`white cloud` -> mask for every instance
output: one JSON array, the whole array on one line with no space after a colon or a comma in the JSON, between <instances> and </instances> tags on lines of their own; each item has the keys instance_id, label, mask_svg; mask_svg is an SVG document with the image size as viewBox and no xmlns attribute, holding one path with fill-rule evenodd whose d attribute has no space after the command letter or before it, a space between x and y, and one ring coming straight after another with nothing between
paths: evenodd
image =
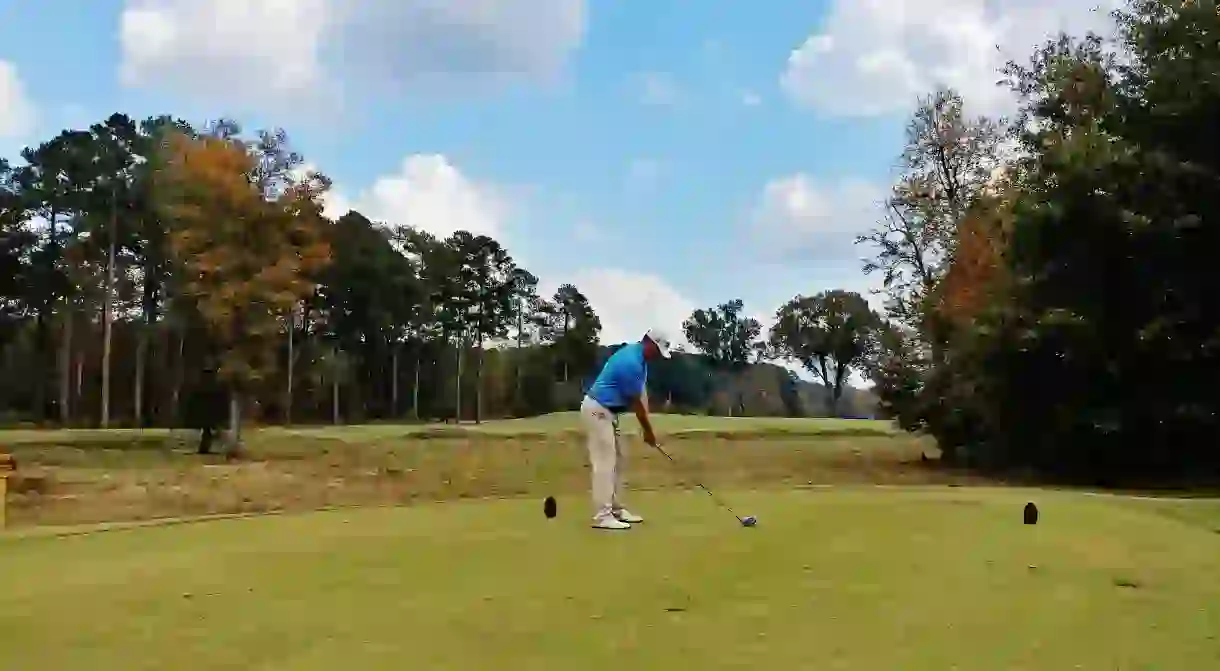
<instances>
[{"instance_id":1,"label":"white cloud","mask_svg":"<svg viewBox=\"0 0 1220 671\"><path fill-rule=\"evenodd\" d=\"M545 77L558 73L568 55L584 41L587 13L586 0L406 0L381 0L352 3L330 0L338 6L350 6L341 19L341 56L350 67L378 74L384 79L406 84L451 76L519 75Z\"/></svg>"},{"instance_id":2,"label":"white cloud","mask_svg":"<svg viewBox=\"0 0 1220 671\"><path fill-rule=\"evenodd\" d=\"M681 324L697 306L659 276L612 268L596 268L578 271L569 281L585 295L603 323L601 341L608 344L638 340L650 328L661 328L669 331L674 344L687 344L681 332ZM552 295L560 282L544 280L540 291L545 295Z\"/></svg>"},{"instance_id":3,"label":"white cloud","mask_svg":"<svg viewBox=\"0 0 1220 671\"><path fill-rule=\"evenodd\" d=\"M259 105L299 102L323 83L321 53L324 39L334 18L329 0L213 0L205 3L192 0L127 0L120 19L120 82L129 87L162 87L207 98L223 96L225 102Z\"/></svg>"},{"instance_id":4,"label":"white cloud","mask_svg":"<svg viewBox=\"0 0 1220 671\"><path fill-rule=\"evenodd\" d=\"M660 72L645 72L638 76L640 102L646 105L659 106L671 106L677 103L680 97L679 89L670 75Z\"/></svg>"},{"instance_id":5,"label":"white cloud","mask_svg":"<svg viewBox=\"0 0 1220 671\"><path fill-rule=\"evenodd\" d=\"M120 20L121 80L127 86L161 87L195 95L204 100L268 109L339 104L340 94L364 86L367 90L381 92L396 85L415 85L427 80L508 75L544 76L554 73L585 37L586 0L465 0L459 3L436 0L366 0L354 3L337 0L127 0Z\"/></svg>"},{"instance_id":6,"label":"white cloud","mask_svg":"<svg viewBox=\"0 0 1220 671\"><path fill-rule=\"evenodd\" d=\"M332 217L340 216L354 208L371 219L399 226L412 226L444 238L458 230L498 237L502 234L510 208L508 200L495 185L476 181L464 174L443 155L414 154L404 158L397 173L377 178L370 187L353 198L337 189L327 195L326 214Z\"/></svg>"},{"instance_id":7,"label":"white cloud","mask_svg":"<svg viewBox=\"0 0 1220 671\"><path fill-rule=\"evenodd\" d=\"M977 113L1002 113L1010 110L1014 99L1008 91L995 85L1001 76L999 70L1009 59L1024 62L1038 45L1061 30L1078 34L1089 29L1103 31L1110 25L1106 12L1119 4L1119 0L835 0L819 32L812 35L791 53L780 83L785 92L798 104L831 114L846 116L872 116L909 110L915 99L941 84L955 87ZM1100 4L1102 12L1093 11Z\"/></svg>"},{"instance_id":8,"label":"white cloud","mask_svg":"<svg viewBox=\"0 0 1220 671\"><path fill-rule=\"evenodd\" d=\"M856 179L822 182L807 174L799 173L771 180L761 191L747 230L750 245L761 253L762 261L771 263L750 269L753 276L769 276L773 286L787 286L791 289L782 291L762 289L757 297L764 300L751 305L766 308L753 314L764 327L764 336L774 321L774 311L797 294L812 295L825 290L836 289L857 292L877 311L883 311L884 297L871 292L881 288L881 276L863 274L861 258L876 252L854 244L855 237L871 228L882 217L881 204L886 190L872 183ZM813 376L793 362L777 362L794 371L803 379L812 380ZM853 375L852 384L859 386L865 382Z\"/></svg>"},{"instance_id":9,"label":"white cloud","mask_svg":"<svg viewBox=\"0 0 1220 671\"><path fill-rule=\"evenodd\" d=\"M793 259L844 260L853 259L858 255L854 245L854 237L869 229L881 216L880 204L885 196L885 190L869 182L857 179L846 179L831 183L821 183L810 175L799 173L771 180L763 188L747 229L754 247L764 252L764 256L776 259Z\"/></svg>"},{"instance_id":10,"label":"white cloud","mask_svg":"<svg viewBox=\"0 0 1220 671\"><path fill-rule=\"evenodd\" d=\"M9 139L19 139L33 131L36 119L36 111L15 65L9 62L0 60L0 138Z\"/></svg>"}]
</instances>

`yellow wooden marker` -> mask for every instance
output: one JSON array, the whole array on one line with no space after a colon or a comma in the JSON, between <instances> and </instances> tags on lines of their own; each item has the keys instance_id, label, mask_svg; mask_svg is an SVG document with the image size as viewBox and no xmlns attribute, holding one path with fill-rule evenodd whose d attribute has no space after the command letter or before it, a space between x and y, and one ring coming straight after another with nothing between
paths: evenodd
<instances>
[{"instance_id":1,"label":"yellow wooden marker","mask_svg":"<svg viewBox=\"0 0 1220 671\"><path fill-rule=\"evenodd\" d=\"M16 463L11 455L4 454L0 454L0 531L6 527L7 517L7 485L8 477L16 470Z\"/></svg>"}]
</instances>

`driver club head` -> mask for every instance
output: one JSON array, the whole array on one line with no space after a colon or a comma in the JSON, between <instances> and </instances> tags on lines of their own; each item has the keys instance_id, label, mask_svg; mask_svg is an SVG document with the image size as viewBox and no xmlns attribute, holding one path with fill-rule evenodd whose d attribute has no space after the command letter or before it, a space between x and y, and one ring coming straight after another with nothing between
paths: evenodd
<instances>
[{"instance_id":1,"label":"driver club head","mask_svg":"<svg viewBox=\"0 0 1220 671\"><path fill-rule=\"evenodd\" d=\"M757 518L754 516L748 516L741 518L742 527L754 527L757 523Z\"/></svg>"}]
</instances>

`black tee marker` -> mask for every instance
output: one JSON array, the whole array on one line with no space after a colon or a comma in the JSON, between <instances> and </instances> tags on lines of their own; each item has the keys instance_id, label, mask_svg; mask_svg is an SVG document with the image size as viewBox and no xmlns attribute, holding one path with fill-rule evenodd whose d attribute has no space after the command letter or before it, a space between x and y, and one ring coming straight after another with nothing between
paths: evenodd
<instances>
[{"instance_id":1,"label":"black tee marker","mask_svg":"<svg viewBox=\"0 0 1220 671\"><path fill-rule=\"evenodd\" d=\"M1038 518L1038 510L1036 506L1033 502L1028 502L1024 508L1024 524L1029 525L1033 525L1037 524Z\"/></svg>"},{"instance_id":2,"label":"black tee marker","mask_svg":"<svg viewBox=\"0 0 1220 671\"><path fill-rule=\"evenodd\" d=\"M549 519L556 517L557 513L557 502L553 497L549 496L544 501L544 514Z\"/></svg>"}]
</instances>

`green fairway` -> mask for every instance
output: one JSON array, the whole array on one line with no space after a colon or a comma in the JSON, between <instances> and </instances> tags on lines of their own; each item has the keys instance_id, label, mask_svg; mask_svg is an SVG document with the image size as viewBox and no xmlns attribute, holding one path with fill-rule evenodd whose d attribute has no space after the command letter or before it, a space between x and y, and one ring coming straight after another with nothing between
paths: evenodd
<instances>
[{"instance_id":1,"label":"green fairway","mask_svg":"<svg viewBox=\"0 0 1220 671\"><path fill-rule=\"evenodd\" d=\"M559 519L545 520L539 500L470 502L221 521L58 537L36 530L0 538L0 652L11 669L292 669L634 669L696 668L942 670L949 669L1205 669L1220 666L1220 511L1217 502L1157 502L980 488L897 490L863 489L727 493L740 513L759 515L759 527L746 530L699 492L640 493L632 502L650 521L618 535L586 528L586 500L579 496L561 497ZM1038 526L1021 525L1021 504L1036 497L1044 514Z\"/></svg>"}]
</instances>

